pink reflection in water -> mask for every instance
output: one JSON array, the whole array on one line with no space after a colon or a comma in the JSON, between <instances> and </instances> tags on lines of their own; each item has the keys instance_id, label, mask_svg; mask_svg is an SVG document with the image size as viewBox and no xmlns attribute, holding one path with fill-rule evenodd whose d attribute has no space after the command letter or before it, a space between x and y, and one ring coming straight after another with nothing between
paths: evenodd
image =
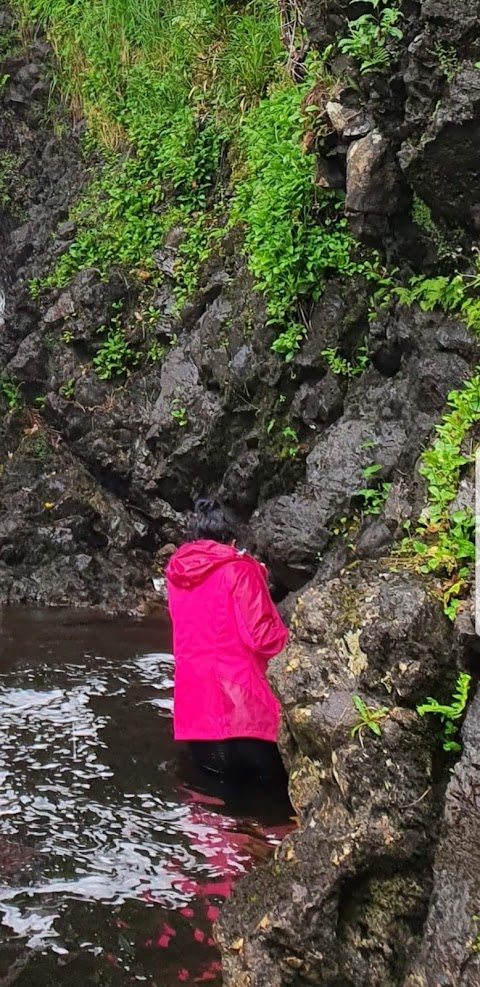
<instances>
[{"instance_id":1,"label":"pink reflection in water","mask_svg":"<svg viewBox=\"0 0 480 987\"><path fill-rule=\"evenodd\" d=\"M221 799L185 790L186 801L191 809L185 823L185 832L189 837L191 849L205 859L208 869L204 879L182 875L182 863L180 859L171 861L167 868L172 872L172 886L190 902L176 910L176 929L164 921L155 940L150 940L144 945L164 949L168 948L177 936L176 949L183 949L185 940L190 941L189 954L195 955L194 972L181 965L174 974L178 982L189 984L220 982L221 965L216 945L211 933L212 925L219 917L221 902L230 896L237 880L254 866L256 858L265 856L266 847L273 849L294 827L290 824L266 830L259 829L255 835L238 832L236 819L215 812L215 808L221 809L224 804ZM148 892L143 896L148 901Z\"/></svg>"}]
</instances>

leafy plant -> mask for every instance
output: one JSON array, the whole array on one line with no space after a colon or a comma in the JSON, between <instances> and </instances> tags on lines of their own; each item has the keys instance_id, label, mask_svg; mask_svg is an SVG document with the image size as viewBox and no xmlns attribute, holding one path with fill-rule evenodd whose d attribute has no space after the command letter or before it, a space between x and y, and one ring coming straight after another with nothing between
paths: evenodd
<instances>
[{"instance_id":1,"label":"leafy plant","mask_svg":"<svg viewBox=\"0 0 480 987\"><path fill-rule=\"evenodd\" d=\"M415 536L404 539L399 550L401 554L409 556L412 564L423 573L443 573L449 577L442 589L445 611L450 618L454 620L462 596L467 589L475 556L475 518L472 510L465 509L450 511L450 505L457 495L460 474L463 467L474 462L473 449L463 449L464 440L470 430L480 419L480 375L469 380L463 390L451 392L448 398L450 410L436 428L437 437L432 447L423 452L420 472L427 482L427 504L420 517Z\"/></svg>"},{"instance_id":2,"label":"leafy plant","mask_svg":"<svg viewBox=\"0 0 480 987\"><path fill-rule=\"evenodd\" d=\"M480 934L478 928L480 921L480 916L476 915L472 915L471 920L474 926L474 938L468 942L467 942L466 946L474 953L480 953Z\"/></svg>"},{"instance_id":3,"label":"leafy plant","mask_svg":"<svg viewBox=\"0 0 480 987\"><path fill-rule=\"evenodd\" d=\"M130 374L130 367L138 363L141 354L133 349L126 337L124 329L120 326L119 317L114 317L109 331L102 325L97 331L106 335L101 347L92 361L95 372L100 379L106 380Z\"/></svg>"},{"instance_id":4,"label":"leafy plant","mask_svg":"<svg viewBox=\"0 0 480 987\"><path fill-rule=\"evenodd\" d=\"M70 378L62 385L60 389L60 393L65 399L69 400L73 399L75 390L75 378Z\"/></svg>"},{"instance_id":5,"label":"leafy plant","mask_svg":"<svg viewBox=\"0 0 480 987\"><path fill-rule=\"evenodd\" d=\"M387 482L383 482L371 487L365 487L355 491L355 496L362 498L362 512L367 515L378 515L383 508L391 488L391 483ZM362 474L364 479L368 480L374 477L382 468L379 464L372 464L363 469Z\"/></svg>"},{"instance_id":6,"label":"leafy plant","mask_svg":"<svg viewBox=\"0 0 480 987\"><path fill-rule=\"evenodd\" d=\"M272 351L283 356L286 363L290 363L294 358L300 348L301 344L305 337L306 333L306 328L302 324L295 322L291 322L286 330L278 335L272 344Z\"/></svg>"},{"instance_id":7,"label":"leafy plant","mask_svg":"<svg viewBox=\"0 0 480 987\"><path fill-rule=\"evenodd\" d=\"M377 736L381 736L382 731L381 724L389 713L389 709L385 707L372 708L366 706L360 696L354 695L352 699L355 708L359 715L359 721L354 726L351 731L351 737L353 738L358 735L360 740L362 740L362 732L367 728Z\"/></svg>"},{"instance_id":8,"label":"leafy plant","mask_svg":"<svg viewBox=\"0 0 480 987\"><path fill-rule=\"evenodd\" d=\"M393 56L388 42L402 40L403 32L399 26L403 16L397 5L393 1L390 5L383 0L364 0L371 5L373 12L368 14L364 14L349 23L349 35L339 41L339 47L342 52L354 58L359 64L360 73L365 74L369 72L382 72L387 70Z\"/></svg>"},{"instance_id":9,"label":"leafy plant","mask_svg":"<svg viewBox=\"0 0 480 987\"><path fill-rule=\"evenodd\" d=\"M367 346L364 344L357 349L354 358L354 363L350 363L349 361L339 355L338 348L332 348L326 349L321 352L322 357L326 360L330 370L333 374L349 378L353 378L360 375L364 372L368 365L369 360Z\"/></svg>"},{"instance_id":10,"label":"leafy plant","mask_svg":"<svg viewBox=\"0 0 480 987\"><path fill-rule=\"evenodd\" d=\"M153 363L162 362L165 358L168 351L168 347L163 344L159 343L157 340L153 340L149 345L147 352L147 360Z\"/></svg>"},{"instance_id":11,"label":"leafy plant","mask_svg":"<svg viewBox=\"0 0 480 987\"><path fill-rule=\"evenodd\" d=\"M298 455L299 449L299 440L297 431L291 426L286 425L282 430L281 434L283 441L280 453L280 458L294 458Z\"/></svg>"},{"instance_id":12,"label":"leafy plant","mask_svg":"<svg viewBox=\"0 0 480 987\"><path fill-rule=\"evenodd\" d=\"M480 332L480 269L477 263L476 273L468 276L457 273L453 277L441 276L434 278L426 278L419 276L412 278L408 287L396 287L395 292L402 303L409 306L417 302L423 311L432 311L437 307L448 313L456 313L473 331Z\"/></svg>"},{"instance_id":13,"label":"leafy plant","mask_svg":"<svg viewBox=\"0 0 480 987\"><path fill-rule=\"evenodd\" d=\"M185 427L189 424L187 409L180 404L180 400L178 398L174 399L172 408L170 413L173 420L181 429Z\"/></svg>"},{"instance_id":14,"label":"leafy plant","mask_svg":"<svg viewBox=\"0 0 480 987\"><path fill-rule=\"evenodd\" d=\"M0 375L0 392L6 400L8 408L11 411L19 410L23 404L20 384L11 377L4 373Z\"/></svg>"},{"instance_id":15,"label":"leafy plant","mask_svg":"<svg viewBox=\"0 0 480 987\"><path fill-rule=\"evenodd\" d=\"M298 305L306 298L319 300L331 271L349 277L360 272L361 261L354 256L358 248L348 229L348 222L342 214L343 196L317 186L314 180L315 163L313 155L305 155L302 143L306 127L304 107L305 100L318 78L321 67L311 59L306 81L298 86L285 78L270 88L269 95L243 119L235 149L234 193L230 217L230 226L240 225L245 231L245 248L257 287L266 297L268 324L275 326L277 333L272 349L291 362L308 329L298 319Z\"/></svg>"},{"instance_id":16,"label":"leafy plant","mask_svg":"<svg viewBox=\"0 0 480 987\"><path fill-rule=\"evenodd\" d=\"M466 673L460 673L450 704L441 704L436 699L429 697L425 703L417 706L417 713L422 717L430 714L440 716L443 727L443 749L448 752L457 752L461 751L461 745L454 739L458 732L457 722L463 715L467 704L472 676Z\"/></svg>"},{"instance_id":17,"label":"leafy plant","mask_svg":"<svg viewBox=\"0 0 480 987\"><path fill-rule=\"evenodd\" d=\"M455 48L451 45L447 46L437 43L433 50L438 62L440 68L449 83L453 81L458 73L460 66L460 62L458 54Z\"/></svg>"},{"instance_id":18,"label":"leafy plant","mask_svg":"<svg viewBox=\"0 0 480 987\"><path fill-rule=\"evenodd\" d=\"M101 173L93 170L91 187L72 216L77 226L76 239L46 280L32 285L32 291L65 284L76 270L92 265L105 275L113 264L125 264L141 279L158 277L152 257L168 230L179 223L185 226L185 246L193 238L180 266L180 286L193 276L193 259L199 213L208 212L215 197L215 179L228 137L251 106L257 104L284 58L279 29L279 13L275 0L249 0L238 9L223 0L167 0L159 6L154 0L144 0L140 7L135 0L105 0L89 5L76 0L15 0L27 24L41 21L55 50L59 68L56 82L77 115L87 119L86 153L101 146L105 152Z\"/></svg>"}]
</instances>

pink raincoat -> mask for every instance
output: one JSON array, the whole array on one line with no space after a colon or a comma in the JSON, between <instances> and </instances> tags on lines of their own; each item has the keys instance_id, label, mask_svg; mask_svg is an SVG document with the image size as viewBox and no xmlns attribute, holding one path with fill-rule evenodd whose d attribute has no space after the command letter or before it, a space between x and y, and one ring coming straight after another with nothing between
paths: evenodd
<instances>
[{"instance_id":1,"label":"pink raincoat","mask_svg":"<svg viewBox=\"0 0 480 987\"><path fill-rule=\"evenodd\" d=\"M175 666L174 715L175 740L224 740L230 738L252 738L276 742L281 709L265 677L268 661L282 650L288 638L288 632L279 617L268 591L266 569L251 557L229 546L212 541L200 540L184 545L172 557L166 571L169 607L173 625Z\"/></svg>"}]
</instances>

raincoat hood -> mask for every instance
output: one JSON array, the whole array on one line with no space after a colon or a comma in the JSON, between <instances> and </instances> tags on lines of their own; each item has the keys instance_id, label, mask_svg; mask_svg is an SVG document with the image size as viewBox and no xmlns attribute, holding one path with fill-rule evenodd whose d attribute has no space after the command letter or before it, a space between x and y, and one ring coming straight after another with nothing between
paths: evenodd
<instances>
[{"instance_id":1,"label":"raincoat hood","mask_svg":"<svg viewBox=\"0 0 480 987\"><path fill-rule=\"evenodd\" d=\"M200 540L183 545L172 557L166 569L166 577L168 581L178 588L188 589L199 585L211 575L214 571L227 564L244 558L243 554L232 546L209 540Z\"/></svg>"}]
</instances>

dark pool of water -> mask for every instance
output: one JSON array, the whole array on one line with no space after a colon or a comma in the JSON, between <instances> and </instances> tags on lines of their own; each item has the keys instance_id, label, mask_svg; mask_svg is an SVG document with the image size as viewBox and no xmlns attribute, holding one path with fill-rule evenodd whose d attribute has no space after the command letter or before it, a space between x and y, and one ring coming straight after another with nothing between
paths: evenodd
<instances>
[{"instance_id":1,"label":"dark pool of water","mask_svg":"<svg viewBox=\"0 0 480 987\"><path fill-rule=\"evenodd\" d=\"M117 987L138 982L158 987L199 983L221 984L219 955L212 939L212 924L233 883L257 861L270 853L289 827L289 804L283 792L259 789L230 790L197 773L171 740L172 670L168 624L158 618L141 621L95 617L68 611L27 611L12 609L0 612L0 984L28 987Z\"/></svg>"}]
</instances>

